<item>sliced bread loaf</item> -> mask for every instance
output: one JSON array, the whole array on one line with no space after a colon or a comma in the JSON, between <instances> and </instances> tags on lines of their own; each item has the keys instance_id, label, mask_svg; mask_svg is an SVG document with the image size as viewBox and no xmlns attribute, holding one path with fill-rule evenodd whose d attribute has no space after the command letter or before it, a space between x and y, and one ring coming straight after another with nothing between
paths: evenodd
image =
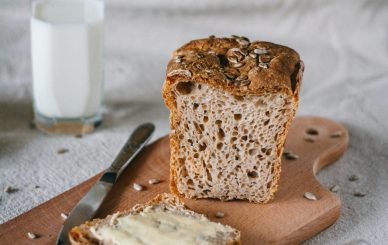
<instances>
[{"instance_id":1,"label":"sliced bread loaf","mask_svg":"<svg viewBox=\"0 0 388 245\"><path fill-rule=\"evenodd\" d=\"M125 245L129 244L134 245L200 245L235 245L240 244L240 232L228 226L213 222L207 219L204 215L196 213L186 208L179 198L174 195L165 193L157 196L152 200L145 204L137 204L131 211L123 212L119 212L109 216L104 219L96 219L79 226L75 227L70 231L69 236L70 240L73 245L87 245L91 244L112 245Z\"/></svg>"},{"instance_id":2,"label":"sliced bread loaf","mask_svg":"<svg viewBox=\"0 0 388 245\"><path fill-rule=\"evenodd\" d=\"M172 131L170 135L171 157L171 192L189 198L217 198L222 200L243 199L259 203L265 203L273 197L277 189L281 166L281 156L288 129L297 109L299 89L304 67L299 55L293 50L287 47L263 41L250 42L247 38L234 36L230 38L210 38L191 41L174 52L167 68L167 75L162 91L165 102L170 111L170 124Z\"/></svg>"}]
</instances>

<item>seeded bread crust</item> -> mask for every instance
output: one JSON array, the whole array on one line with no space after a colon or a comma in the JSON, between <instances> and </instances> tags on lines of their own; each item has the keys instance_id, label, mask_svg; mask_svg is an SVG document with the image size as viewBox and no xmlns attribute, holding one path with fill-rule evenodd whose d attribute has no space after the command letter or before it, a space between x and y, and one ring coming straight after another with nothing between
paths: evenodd
<instances>
[{"instance_id":1,"label":"seeded bread crust","mask_svg":"<svg viewBox=\"0 0 388 245\"><path fill-rule=\"evenodd\" d=\"M90 231L91 227L101 224L109 223L113 216L119 217L131 214L136 214L141 212L147 207L157 205L163 205L168 206L169 209L173 209L177 212L182 213L187 216L199 217L204 216L188 209L180 199L175 195L168 193L164 193L158 195L150 201L144 204L138 204L133 207L130 211L119 212L115 214L107 216L105 219L95 219L91 221L88 221L81 225L73 228L69 233L69 239L72 245L94 245L101 244L93 235ZM240 232L237 230L235 230L232 241L224 245L240 245L241 243Z\"/></svg>"},{"instance_id":2,"label":"seeded bread crust","mask_svg":"<svg viewBox=\"0 0 388 245\"><path fill-rule=\"evenodd\" d=\"M162 93L166 104L170 111L170 126L172 131L170 137L171 158L170 163L170 186L171 192L182 197L193 197L179 191L177 185L178 178L177 174L178 156L180 142L175 130L179 126L181 114L177 109L176 94L173 89L182 82L193 81L200 84L205 84L214 89L224 91L236 96L261 95L271 93L283 94L292 98L293 105L297 108L299 100L299 91L304 69L304 65L297 52L290 48L272 43L261 41L250 42L247 38L243 37L232 36L232 38L219 38L211 37L192 41L173 52L172 57L167 66L166 79L164 83ZM281 167L279 162L274 165L273 181L268 194L264 199L256 200L249 200L254 202L265 203L272 199L278 188L277 182L280 176ZM292 115L286 123L284 132L278 137L277 153L279 160L283 150L283 146L290 124L295 114L295 110ZM229 200L235 197L216 197L222 200ZM183 86L182 90L188 89Z\"/></svg>"}]
</instances>

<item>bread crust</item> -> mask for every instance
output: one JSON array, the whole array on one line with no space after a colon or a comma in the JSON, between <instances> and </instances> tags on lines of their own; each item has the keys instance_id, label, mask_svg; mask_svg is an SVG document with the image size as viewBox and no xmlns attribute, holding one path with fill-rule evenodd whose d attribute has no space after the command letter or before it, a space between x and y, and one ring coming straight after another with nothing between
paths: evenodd
<instances>
[{"instance_id":1,"label":"bread crust","mask_svg":"<svg viewBox=\"0 0 388 245\"><path fill-rule=\"evenodd\" d=\"M171 192L181 197L185 197L184 194L180 193L177 186L177 154L179 150L179 139L175 133L175 129L179 123L180 117L176 104L175 95L172 91L176 84L183 81L195 81L195 83L202 83L237 96L256 95L260 95L266 93L283 93L291 97L295 108L298 108L299 98L299 92L304 70L304 64L297 52L292 49L285 46L263 41L256 41L247 44L247 38L243 37L221 38L210 37L203 39L193 40L174 51L170 60L167 66L166 78L163 86L162 93L166 105L170 110L170 126L172 130L170 134L170 147L171 151L170 164L170 188ZM280 177L281 167L281 162L277 161L274 166L273 184L269 191L268 198L260 203L265 203L271 200L278 189L278 181ZM235 68L233 63L225 63L225 59L228 59L231 50L241 51L245 54L240 63L244 63L241 67ZM284 132L279 137L277 147L278 158L280 159L287 133L295 113L291 119L286 123ZM256 53L256 50L260 51L264 50L269 57L266 63L267 69L258 57L254 58L249 55ZM239 77L245 76L249 81L249 86L244 86L234 82L229 76L231 73Z\"/></svg>"},{"instance_id":2,"label":"bread crust","mask_svg":"<svg viewBox=\"0 0 388 245\"><path fill-rule=\"evenodd\" d=\"M134 206L131 210L117 213L112 215L107 216L105 219L95 219L91 221L88 221L81 225L73 228L71 230L69 233L69 239L72 245L95 245L99 244L99 241L95 239L89 230L93 226L109 222L113 215L117 215L121 216L129 214L134 214L142 212L144 208L154 205L158 205L162 204L174 206L178 210L182 210L182 212L189 212L195 215L202 215L195 213L187 208L179 197L175 195L168 193L163 193L158 195L148 202L144 204L138 204ZM241 237L240 232L236 229L235 238L230 242L225 245L237 245L241 244Z\"/></svg>"}]
</instances>

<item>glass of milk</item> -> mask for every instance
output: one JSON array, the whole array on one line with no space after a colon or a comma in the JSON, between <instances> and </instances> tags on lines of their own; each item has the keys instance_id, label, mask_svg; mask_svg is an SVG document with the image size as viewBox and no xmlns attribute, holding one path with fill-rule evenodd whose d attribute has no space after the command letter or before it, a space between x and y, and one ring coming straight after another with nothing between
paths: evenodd
<instances>
[{"instance_id":1,"label":"glass of milk","mask_svg":"<svg viewBox=\"0 0 388 245\"><path fill-rule=\"evenodd\" d=\"M31 2L32 12L30 21L31 29L31 40L33 91L35 118L36 127L48 133L61 133L84 134L92 131L102 120L101 111L103 88L103 37L104 15L104 2L100 0L36 0Z\"/></svg>"}]
</instances>

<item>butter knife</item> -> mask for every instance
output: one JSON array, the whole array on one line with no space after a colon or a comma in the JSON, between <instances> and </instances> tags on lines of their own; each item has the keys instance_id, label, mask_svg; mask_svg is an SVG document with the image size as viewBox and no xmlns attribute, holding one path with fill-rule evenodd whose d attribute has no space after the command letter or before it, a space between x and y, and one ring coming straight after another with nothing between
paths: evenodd
<instances>
[{"instance_id":1,"label":"butter knife","mask_svg":"<svg viewBox=\"0 0 388 245\"><path fill-rule=\"evenodd\" d=\"M150 139L155 128L152 123L144 123L136 128L127 141L109 168L105 170L102 176L83 198L79 202L73 209L63 224L57 238L56 245L70 244L68 233L73 227L81 224L88 220L92 219L105 198L123 170L135 157L143 148Z\"/></svg>"}]
</instances>

